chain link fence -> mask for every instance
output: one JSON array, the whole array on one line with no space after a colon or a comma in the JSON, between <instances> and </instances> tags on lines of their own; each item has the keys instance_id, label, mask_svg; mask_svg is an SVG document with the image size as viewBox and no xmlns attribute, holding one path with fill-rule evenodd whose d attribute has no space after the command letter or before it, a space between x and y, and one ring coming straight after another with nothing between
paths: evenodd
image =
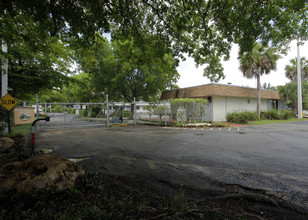
<instances>
[{"instance_id":1,"label":"chain link fence","mask_svg":"<svg viewBox=\"0 0 308 220\"><path fill-rule=\"evenodd\" d=\"M40 121L37 124L37 129L41 128L54 129L75 127L96 126L103 126L108 127L112 125L128 124L133 125L154 125L165 126L172 125L176 123L195 122L210 121L208 117L211 115L211 106L200 103L186 104L181 106L168 101L154 102L137 101L129 102L110 102L107 95L106 102L90 103L92 102L70 103L23 103L24 106L30 106L35 107L36 117L50 116L50 122Z\"/></svg>"}]
</instances>

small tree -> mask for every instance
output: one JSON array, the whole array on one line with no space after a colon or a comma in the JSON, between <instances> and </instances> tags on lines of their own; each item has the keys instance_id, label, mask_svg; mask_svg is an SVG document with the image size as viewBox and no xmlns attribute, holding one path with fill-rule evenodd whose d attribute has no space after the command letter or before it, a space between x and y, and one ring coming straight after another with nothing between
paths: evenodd
<instances>
[{"instance_id":1,"label":"small tree","mask_svg":"<svg viewBox=\"0 0 308 220\"><path fill-rule=\"evenodd\" d=\"M151 117L153 114L153 107L151 106L146 106L145 108L148 112L150 119L151 122Z\"/></svg>"},{"instance_id":2,"label":"small tree","mask_svg":"<svg viewBox=\"0 0 308 220\"><path fill-rule=\"evenodd\" d=\"M161 121L163 114L164 116L165 110L165 106L158 106L154 108L153 111L155 115L159 115L160 121ZM167 109L166 110L167 112Z\"/></svg>"},{"instance_id":3,"label":"small tree","mask_svg":"<svg viewBox=\"0 0 308 220\"><path fill-rule=\"evenodd\" d=\"M198 119L202 122L202 116L206 115L205 114L204 105L206 105L207 101L208 100L202 99L195 99L186 98L182 99L171 99L170 101L171 109L171 113L173 116L176 115L178 116L180 121L191 120L191 116L194 119Z\"/></svg>"}]
</instances>

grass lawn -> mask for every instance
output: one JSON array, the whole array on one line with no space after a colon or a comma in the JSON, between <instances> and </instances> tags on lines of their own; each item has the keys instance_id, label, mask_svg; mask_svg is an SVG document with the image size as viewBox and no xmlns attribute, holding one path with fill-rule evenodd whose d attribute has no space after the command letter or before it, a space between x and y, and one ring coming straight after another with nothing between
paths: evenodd
<instances>
[{"instance_id":1,"label":"grass lawn","mask_svg":"<svg viewBox=\"0 0 308 220\"><path fill-rule=\"evenodd\" d=\"M27 134L31 133L31 129L32 123L30 123L26 124L16 125L11 127L11 131L10 136L13 136L18 134L19 135L29 135Z\"/></svg>"},{"instance_id":2,"label":"grass lawn","mask_svg":"<svg viewBox=\"0 0 308 220\"><path fill-rule=\"evenodd\" d=\"M291 118L293 119L283 120L266 120L250 121L249 120L248 125L260 125L267 124L282 123L294 122L303 121L308 121L308 119L304 118L303 119Z\"/></svg>"}]
</instances>

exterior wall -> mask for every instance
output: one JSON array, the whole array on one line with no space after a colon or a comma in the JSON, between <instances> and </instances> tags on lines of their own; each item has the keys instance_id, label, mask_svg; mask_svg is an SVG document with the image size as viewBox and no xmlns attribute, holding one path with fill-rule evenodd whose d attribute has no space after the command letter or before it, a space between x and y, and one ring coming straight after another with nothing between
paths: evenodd
<instances>
[{"instance_id":1,"label":"exterior wall","mask_svg":"<svg viewBox=\"0 0 308 220\"><path fill-rule=\"evenodd\" d=\"M240 112L245 111L256 111L257 102L257 98L249 98L235 97L219 96L216 96L212 97L212 109L213 121L226 121L226 117L227 113L236 111ZM267 100L263 99L261 99L261 103L260 110L262 111L266 111L268 107L267 104Z\"/></svg>"}]
</instances>

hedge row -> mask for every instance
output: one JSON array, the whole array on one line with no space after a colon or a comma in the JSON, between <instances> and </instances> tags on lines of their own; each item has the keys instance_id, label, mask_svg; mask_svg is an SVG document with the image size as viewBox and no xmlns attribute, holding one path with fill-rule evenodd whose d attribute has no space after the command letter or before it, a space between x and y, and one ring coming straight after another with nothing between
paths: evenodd
<instances>
[{"instance_id":1,"label":"hedge row","mask_svg":"<svg viewBox=\"0 0 308 220\"><path fill-rule=\"evenodd\" d=\"M258 116L256 112L253 112L245 111L243 112L236 112L228 113L226 117L227 121L230 122L240 124L247 124L249 120L250 121L254 121L258 120ZM275 110L270 110L272 111L261 111L260 118L262 120L286 120L292 117L292 111L288 110L279 111Z\"/></svg>"},{"instance_id":2,"label":"hedge row","mask_svg":"<svg viewBox=\"0 0 308 220\"><path fill-rule=\"evenodd\" d=\"M226 117L227 121L230 122L238 124L247 124L249 120L250 121L254 121L258 119L258 114L256 112L252 112L246 111L244 112L236 112L228 113Z\"/></svg>"}]
</instances>

